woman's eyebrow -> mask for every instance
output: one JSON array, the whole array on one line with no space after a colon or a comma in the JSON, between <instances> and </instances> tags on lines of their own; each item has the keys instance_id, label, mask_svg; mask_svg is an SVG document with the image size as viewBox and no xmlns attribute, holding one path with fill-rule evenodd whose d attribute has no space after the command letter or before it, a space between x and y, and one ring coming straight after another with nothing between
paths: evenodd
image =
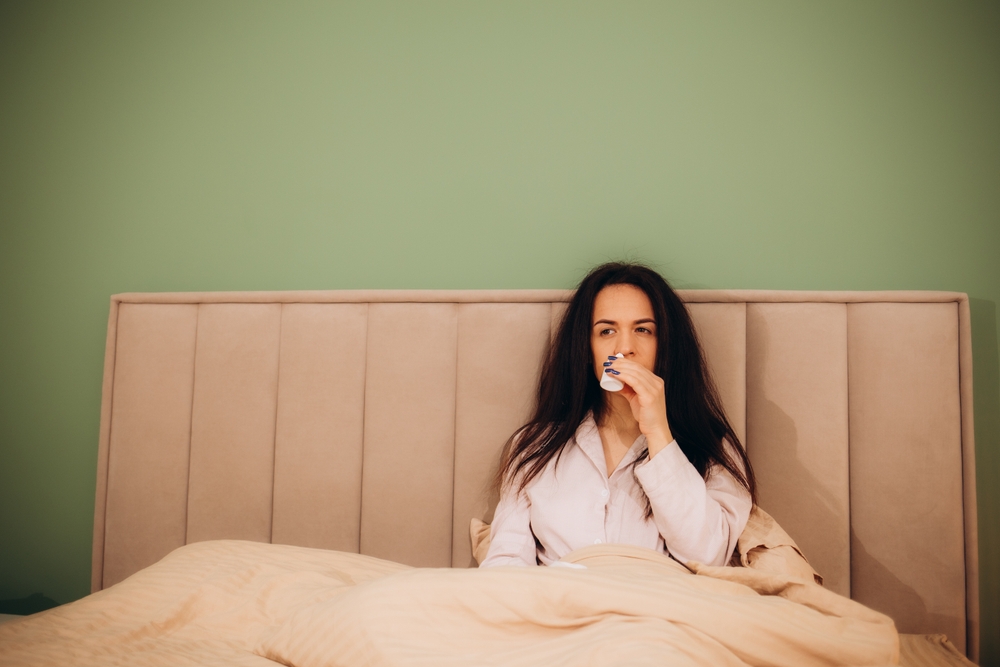
<instances>
[{"instance_id":1,"label":"woman's eyebrow","mask_svg":"<svg viewBox=\"0 0 1000 667\"><path fill-rule=\"evenodd\" d=\"M633 322L633 325L643 324L647 323L651 323L655 325L655 319L651 318L643 318ZM602 319L594 322L592 326L596 326L600 324L604 324L617 325L616 321L606 319Z\"/></svg>"}]
</instances>

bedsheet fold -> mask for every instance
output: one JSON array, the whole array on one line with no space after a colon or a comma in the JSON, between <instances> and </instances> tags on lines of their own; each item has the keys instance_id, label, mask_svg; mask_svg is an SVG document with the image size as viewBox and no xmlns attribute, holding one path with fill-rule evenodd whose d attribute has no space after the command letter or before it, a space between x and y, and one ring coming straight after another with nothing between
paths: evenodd
<instances>
[{"instance_id":1,"label":"bedsheet fold","mask_svg":"<svg viewBox=\"0 0 1000 667\"><path fill-rule=\"evenodd\" d=\"M709 568L691 564L697 575L666 557L640 548L602 545L580 550L563 559L583 568L419 569L356 554L236 541L214 541L189 545L115 586L71 604L0 626L0 665L119 665L144 666L203 664L320 666L325 665L463 665L795 665L897 665L900 643L891 619L806 581L737 568Z\"/></svg>"}]
</instances>

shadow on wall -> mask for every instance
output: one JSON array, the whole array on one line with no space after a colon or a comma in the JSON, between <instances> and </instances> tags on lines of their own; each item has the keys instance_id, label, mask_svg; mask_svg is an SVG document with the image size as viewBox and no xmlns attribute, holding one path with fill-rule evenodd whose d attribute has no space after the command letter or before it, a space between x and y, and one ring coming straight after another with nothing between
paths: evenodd
<instances>
[{"instance_id":1,"label":"shadow on wall","mask_svg":"<svg viewBox=\"0 0 1000 667\"><path fill-rule=\"evenodd\" d=\"M929 612L923 599L915 590L900 579L865 549L863 543L851 529L851 546L852 569L864 572L866 591L877 591L877 595L862 595L855 598L858 602L893 617L899 632L911 634L932 634L944 632L959 650L965 651L964 620L953 616Z\"/></svg>"},{"instance_id":2,"label":"shadow on wall","mask_svg":"<svg viewBox=\"0 0 1000 667\"><path fill-rule=\"evenodd\" d=\"M760 504L765 511L772 515L797 543L811 564L824 579L825 587L845 596L850 596L849 527L849 504L846 497L839 497L835 491L840 484L846 494L847 479L830 479L831 471L826 470L826 479L821 479L803 461L817 456L805 451L794 419L777 403L764 393L766 385L765 379L773 353L772 333L767 322L760 322L754 331L757 365L748 358L747 373L747 425L748 453L757 473ZM847 446L846 413L841 424L842 432L832 431L823 435L825 445ZM762 438L766 436L766 450L755 456L753 440ZM833 415L844 410L842 405L821 406L824 413ZM806 436L816 439L816 432Z\"/></svg>"},{"instance_id":3,"label":"shadow on wall","mask_svg":"<svg viewBox=\"0 0 1000 667\"><path fill-rule=\"evenodd\" d=\"M807 422L810 431L802 433L793 416L779 402L785 399L758 394L748 396L748 430L749 452L758 472L761 506L789 531L819 574L825 578L826 587L892 617L901 633L944 633L963 651L966 643L965 618L930 610L920 593L927 582L915 582L915 587L903 581L889 567L901 567L913 555L895 554L891 560L884 562L871 553L846 520L851 512L848 499L837 494L841 484L846 484L838 465L831 470L818 469L814 461L811 468L803 461L817 460L816 447L846 445L848 413L841 394L819 391L814 397L819 400L828 397L830 406L812 406L824 410L830 419ZM748 361L748 384L759 384L758 391L767 385L763 378L754 375L767 372L774 345L770 331L766 325L755 329L755 343L761 366L757 369ZM766 428L766 455L754 457L753 431ZM824 379L831 380L837 375L815 368ZM806 385L800 386L811 397L813 391ZM833 538L842 543L833 546ZM934 558L929 553L919 557Z\"/></svg>"},{"instance_id":4,"label":"shadow on wall","mask_svg":"<svg viewBox=\"0 0 1000 667\"><path fill-rule=\"evenodd\" d=\"M25 598L13 599L0 601L0 614L25 615L29 615L50 609L59 606L57 602L39 593L35 593Z\"/></svg>"},{"instance_id":5,"label":"shadow on wall","mask_svg":"<svg viewBox=\"0 0 1000 667\"><path fill-rule=\"evenodd\" d=\"M834 572L822 550L810 544L810 535L801 531L803 522L802 509L806 509L811 524L833 528L843 521L844 503L830 492L823 480L818 478L801 462L798 450L798 434L794 420L775 403L765 396L754 404L754 417L768 425L768 448L770 461L781 460L780 475L771 469L772 476L759 480L761 507L775 518L797 543L814 568L824 579L825 587L846 596L850 596L850 582ZM769 498L781 499L796 498L794 508L774 501L768 502ZM809 489L809 496L804 496L803 489ZM793 516L788 510L799 509ZM829 542L830 536L826 534L823 541Z\"/></svg>"}]
</instances>

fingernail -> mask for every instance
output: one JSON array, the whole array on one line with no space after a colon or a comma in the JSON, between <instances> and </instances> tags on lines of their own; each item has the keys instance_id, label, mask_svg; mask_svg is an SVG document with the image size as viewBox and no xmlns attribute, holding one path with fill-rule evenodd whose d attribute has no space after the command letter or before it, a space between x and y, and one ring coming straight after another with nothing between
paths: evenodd
<instances>
[{"instance_id":1,"label":"fingernail","mask_svg":"<svg viewBox=\"0 0 1000 667\"><path fill-rule=\"evenodd\" d=\"M608 359L612 361L617 359L619 357L615 356L608 356Z\"/></svg>"},{"instance_id":2,"label":"fingernail","mask_svg":"<svg viewBox=\"0 0 1000 667\"><path fill-rule=\"evenodd\" d=\"M612 365L612 362L608 361L603 363L603 366L608 367Z\"/></svg>"},{"instance_id":3,"label":"fingernail","mask_svg":"<svg viewBox=\"0 0 1000 667\"><path fill-rule=\"evenodd\" d=\"M620 372L613 369L607 369L607 371L614 375L620 375Z\"/></svg>"}]
</instances>

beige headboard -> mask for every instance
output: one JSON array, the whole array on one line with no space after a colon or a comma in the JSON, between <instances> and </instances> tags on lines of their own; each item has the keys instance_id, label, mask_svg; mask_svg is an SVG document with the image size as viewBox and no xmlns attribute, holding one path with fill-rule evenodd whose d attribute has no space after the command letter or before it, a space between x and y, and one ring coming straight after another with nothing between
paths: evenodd
<instances>
[{"instance_id":1,"label":"beige headboard","mask_svg":"<svg viewBox=\"0 0 1000 667\"><path fill-rule=\"evenodd\" d=\"M503 442L528 414L541 359L570 292L548 290L508 291L352 291L247 293L123 294L112 298L107 342L94 531L93 590L112 585L187 542L231 538L354 551L420 566L470 566L469 520L492 512L486 486ZM964 294L931 292L686 291L681 293L690 308L732 422L745 441L759 480L761 505L790 532L832 589L892 615L902 632L943 632L975 656L978 643L977 543L968 301Z\"/></svg>"}]
</instances>

